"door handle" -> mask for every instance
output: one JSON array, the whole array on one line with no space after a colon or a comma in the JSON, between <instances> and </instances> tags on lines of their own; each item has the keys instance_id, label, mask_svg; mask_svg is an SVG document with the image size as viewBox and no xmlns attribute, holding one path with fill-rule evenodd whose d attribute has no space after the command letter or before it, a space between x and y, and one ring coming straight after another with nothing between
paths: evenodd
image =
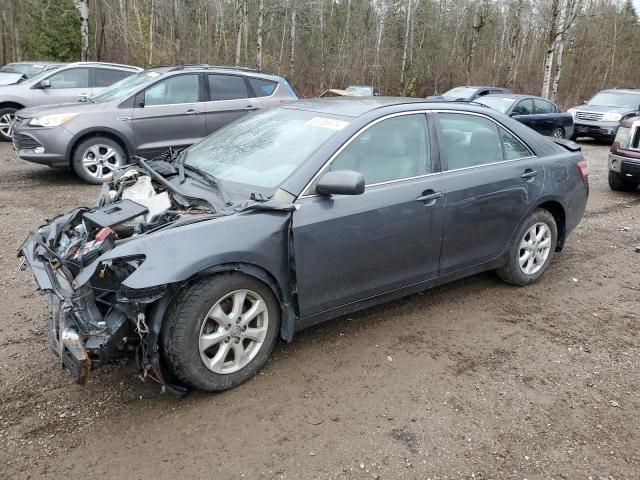
<instances>
[{"instance_id":1,"label":"door handle","mask_svg":"<svg viewBox=\"0 0 640 480\"><path fill-rule=\"evenodd\" d=\"M194 109L189 109L184 112L185 115L192 115L199 114L200 112Z\"/></svg>"},{"instance_id":2,"label":"door handle","mask_svg":"<svg viewBox=\"0 0 640 480\"><path fill-rule=\"evenodd\" d=\"M525 179L529 179L533 178L538 175L538 171L529 169L527 169L521 176L521 178Z\"/></svg>"},{"instance_id":3,"label":"door handle","mask_svg":"<svg viewBox=\"0 0 640 480\"><path fill-rule=\"evenodd\" d=\"M250 111L257 110L258 108L258 107L251 105L249 105L245 107L245 110Z\"/></svg>"},{"instance_id":4,"label":"door handle","mask_svg":"<svg viewBox=\"0 0 640 480\"><path fill-rule=\"evenodd\" d=\"M425 205L429 206L434 204L437 199L442 198L445 192L440 191L436 192L432 190L425 190L423 194L416 199L416 201L420 201L425 203Z\"/></svg>"}]
</instances>

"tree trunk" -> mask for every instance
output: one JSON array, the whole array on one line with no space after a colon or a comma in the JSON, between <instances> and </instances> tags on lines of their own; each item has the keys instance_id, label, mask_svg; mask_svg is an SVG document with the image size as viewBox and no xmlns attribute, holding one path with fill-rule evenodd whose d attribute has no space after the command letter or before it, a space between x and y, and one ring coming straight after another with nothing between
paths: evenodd
<instances>
[{"instance_id":1,"label":"tree trunk","mask_svg":"<svg viewBox=\"0 0 640 480\"><path fill-rule=\"evenodd\" d=\"M88 0L74 0L74 4L78 11L80 16L80 23L81 45L81 61L87 61L88 56L89 44L89 11Z\"/></svg>"},{"instance_id":2,"label":"tree trunk","mask_svg":"<svg viewBox=\"0 0 640 480\"><path fill-rule=\"evenodd\" d=\"M471 36L467 61L467 84L471 83L471 75L479 33L485 24L485 15L483 6L478 6L473 19Z\"/></svg>"},{"instance_id":3,"label":"tree trunk","mask_svg":"<svg viewBox=\"0 0 640 480\"><path fill-rule=\"evenodd\" d=\"M548 98L555 103L557 98L558 88L562 72L562 65L565 39L567 24L567 10L570 2L565 0L560 0L560 8L558 24L559 26L559 31L556 44L556 72L553 80L550 97Z\"/></svg>"},{"instance_id":4,"label":"tree trunk","mask_svg":"<svg viewBox=\"0 0 640 480\"><path fill-rule=\"evenodd\" d=\"M235 57L234 64L239 67L241 55L243 22L242 20L243 4L246 0L236 0L235 7L235 14L236 36L236 40Z\"/></svg>"},{"instance_id":5,"label":"tree trunk","mask_svg":"<svg viewBox=\"0 0 640 480\"><path fill-rule=\"evenodd\" d=\"M292 3L291 18L290 39L290 51L289 72L289 76L292 80L295 72L295 54L296 32L296 23L297 7L296 0L293 0Z\"/></svg>"},{"instance_id":6,"label":"tree trunk","mask_svg":"<svg viewBox=\"0 0 640 480\"><path fill-rule=\"evenodd\" d=\"M545 57L543 79L541 96L545 98L549 98L553 61L557 40L558 24L558 16L560 8L560 4L561 0L552 0L551 9L551 13L549 21L549 34L547 38L547 47Z\"/></svg>"},{"instance_id":7,"label":"tree trunk","mask_svg":"<svg viewBox=\"0 0 640 480\"><path fill-rule=\"evenodd\" d=\"M150 68L153 64L153 60L154 38L153 32L154 24L154 20L155 4L154 0L151 0L149 34L149 42L148 61L148 65Z\"/></svg>"},{"instance_id":8,"label":"tree trunk","mask_svg":"<svg viewBox=\"0 0 640 480\"><path fill-rule=\"evenodd\" d=\"M403 46L403 50L401 66L401 70L400 83L402 91L404 91L405 85L405 71L407 58L409 39L409 34L411 19L411 10L412 0L407 0L406 5L406 15L404 37Z\"/></svg>"},{"instance_id":9,"label":"tree trunk","mask_svg":"<svg viewBox=\"0 0 640 480\"><path fill-rule=\"evenodd\" d=\"M381 49L385 23L387 5L386 7L386 0L381 0L378 11L378 19L376 44L375 61L376 83L380 82L381 67L380 62L380 53Z\"/></svg>"},{"instance_id":10,"label":"tree trunk","mask_svg":"<svg viewBox=\"0 0 640 480\"><path fill-rule=\"evenodd\" d=\"M256 45L256 62L258 70L262 70L262 56L263 34L264 10L264 0L259 0L258 7L258 14L257 27L256 38L257 36Z\"/></svg>"}]
</instances>

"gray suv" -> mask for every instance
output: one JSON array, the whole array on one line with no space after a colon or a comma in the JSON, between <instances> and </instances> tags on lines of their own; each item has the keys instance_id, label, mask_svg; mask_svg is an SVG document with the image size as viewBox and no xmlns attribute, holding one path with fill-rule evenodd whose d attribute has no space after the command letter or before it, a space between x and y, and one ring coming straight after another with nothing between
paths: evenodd
<instances>
[{"instance_id":1,"label":"gray suv","mask_svg":"<svg viewBox=\"0 0 640 480\"><path fill-rule=\"evenodd\" d=\"M55 167L71 167L81 179L90 183L101 183L109 180L117 167L125 164L129 156L136 155L151 158L172 149L188 146L246 114L261 108L298 99L288 83L281 77L243 68L195 66L153 67L126 79L97 95L90 97L86 103L25 109L16 115L14 126L14 146L22 159Z\"/></svg>"},{"instance_id":2,"label":"gray suv","mask_svg":"<svg viewBox=\"0 0 640 480\"><path fill-rule=\"evenodd\" d=\"M623 119L638 115L640 111L640 89L611 89L601 91L582 105L567 109L574 119L574 140L578 137L589 137L612 142Z\"/></svg>"},{"instance_id":3,"label":"gray suv","mask_svg":"<svg viewBox=\"0 0 640 480\"><path fill-rule=\"evenodd\" d=\"M99 62L76 62L67 64L62 64L57 68L49 68L35 75L16 84L0 86L0 140L11 141L12 135L12 123L16 111L29 107L74 102L97 93L116 82L121 80L142 70L141 68L132 66Z\"/></svg>"}]
</instances>

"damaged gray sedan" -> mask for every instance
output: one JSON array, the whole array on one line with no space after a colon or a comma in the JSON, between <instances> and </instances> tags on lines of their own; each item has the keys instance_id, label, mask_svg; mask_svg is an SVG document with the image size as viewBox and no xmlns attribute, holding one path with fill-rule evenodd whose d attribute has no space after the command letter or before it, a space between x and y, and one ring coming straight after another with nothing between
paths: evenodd
<instances>
[{"instance_id":1,"label":"damaged gray sedan","mask_svg":"<svg viewBox=\"0 0 640 480\"><path fill-rule=\"evenodd\" d=\"M142 374L180 393L192 388L215 392L231 388L253 376L266 361L279 337L290 342L295 332L320 322L485 270L495 270L507 283L522 286L537 282L582 217L588 194L587 166L576 144L547 139L500 113L470 106L377 97L312 100L289 104L244 117L188 149L153 160L135 158L103 187L94 207L73 209L51 220L26 239L20 251L32 269L40 290L47 294L51 308L49 328L50 344L75 382L85 383L91 369L122 357L134 357Z\"/></svg>"}]
</instances>

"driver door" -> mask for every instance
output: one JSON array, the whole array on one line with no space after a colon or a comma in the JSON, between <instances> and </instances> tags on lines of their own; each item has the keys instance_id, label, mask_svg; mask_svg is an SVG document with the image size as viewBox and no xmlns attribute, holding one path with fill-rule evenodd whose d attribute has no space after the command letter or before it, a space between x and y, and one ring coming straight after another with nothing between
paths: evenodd
<instances>
[{"instance_id":1,"label":"driver door","mask_svg":"<svg viewBox=\"0 0 640 480\"><path fill-rule=\"evenodd\" d=\"M332 170L355 170L364 174L366 186L362 195L314 195L302 195L297 201L299 209L293 213L293 239L300 315L303 319L316 316L331 317L330 311L355 302L426 281L437 276L444 220L444 187L436 156L432 151L425 113L418 113L388 118L372 125L352 138L350 142L333 160L328 168Z\"/></svg>"}]
</instances>

